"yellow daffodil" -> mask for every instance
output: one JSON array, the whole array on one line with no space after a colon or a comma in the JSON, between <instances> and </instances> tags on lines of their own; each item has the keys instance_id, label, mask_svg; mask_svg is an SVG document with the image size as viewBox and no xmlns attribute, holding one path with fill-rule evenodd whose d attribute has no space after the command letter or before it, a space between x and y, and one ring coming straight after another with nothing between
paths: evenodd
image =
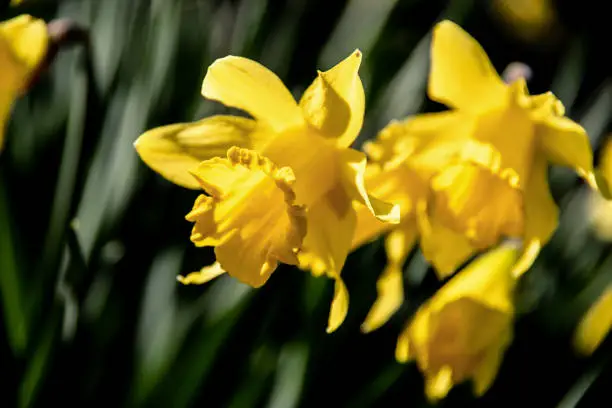
<instances>
[{"instance_id":1,"label":"yellow daffodil","mask_svg":"<svg viewBox=\"0 0 612 408\"><path fill-rule=\"evenodd\" d=\"M515 272L518 276L528 269L539 250L550 238L558 225L558 209L549 191L547 172L549 163L572 167L595 189L597 184L592 165L592 151L585 130L578 124L564 116L564 106L551 92L530 96L523 78L508 84L504 83L496 72L484 51L474 39L453 22L443 21L434 27L431 49L431 67L428 89L430 99L448 105L451 109L443 112L418 115L400 122L392 122L371 144L364 146L372 162L384 168L382 175L372 182L390 185L408 184L398 194L404 194L402 205L414 214L414 224L409 227L417 229L423 255L432 263L441 277L447 276L476 252L493 246L506 236L525 240L525 253ZM371 228L372 220L357 222L363 228L356 233L362 241L382 231ZM393 169L400 160L413 177L408 182L405 169L399 172ZM427 185L412 192L412 186ZM411 218L404 216L402 226ZM389 179L398 177L405 179L393 181Z\"/></svg>"},{"instance_id":2,"label":"yellow daffodil","mask_svg":"<svg viewBox=\"0 0 612 408\"><path fill-rule=\"evenodd\" d=\"M349 147L361 129L364 112L364 92L358 72L362 56L358 50L327 72L320 72L298 103L276 75L255 61L240 57L230 56L217 60L209 67L202 86L202 96L249 113L254 119L232 116L214 116L195 123L184 123L153 129L140 136L135 146L143 161L167 179L186 188L202 189L207 193L198 198L187 219L195 223L191 239L197 246L214 246L218 263L180 279L185 283L203 283L225 272L254 287L263 285L280 262L297 265L318 275L324 274L335 280L335 292L330 313L328 332L335 330L342 323L348 308L348 294L340 274L351 245L356 223L355 207L362 206L380 220L395 223L399 221L399 208L371 197L366 191L364 177L366 166L365 155Z\"/></svg>"},{"instance_id":3,"label":"yellow daffodil","mask_svg":"<svg viewBox=\"0 0 612 408\"><path fill-rule=\"evenodd\" d=\"M596 192L589 192L586 211L590 226L596 236L603 241L612 241L612 201L606 199ZM601 151L598 173L600 182L599 185L604 189L610 190L610 180L612 180L612 139L610 134L607 141L605 142Z\"/></svg>"},{"instance_id":4,"label":"yellow daffodil","mask_svg":"<svg viewBox=\"0 0 612 408\"><path fill-rule=\"evenodd\" d=\"M610 331L612 327L612 286L611 284L591 307L580 322L574 334L574 346L581 354L588 355L592 354L602 342Z\"/></svg>"},{"instance_id":5,"label":"yellow daffodil","mask_svg":"<svg viewBox=\"0 0 612 408\"><path fill-rule=\"evenodd\" d=\"M521 251L515 245L508 243L490 251L474 261L455 276L421 307L399 337L396 350L396 359L400 362L416 361L418 367L425 377L425 391L430 401L444 398L453 385L472 379L475 394L481 396L490 387L496 375L506 349L511 343L514 311L513 294L516 280L511 271Z\"/></svg>"},{"instance_id":6,"label":"yellow daffodil","mask_svg":"<svg viewBox=\"0 0 612 408\"><path fill-rule=\"evenodd\" d=\"M557 27L557 17L552 0L494 0L491 4L496 16L511 29L511 33L518 36L527 41L536 40L540 39L546 35L551 35Z\"/></svg>"},{"instance_id":7,"label":"yellow daffodil","mask_svg":"<svg viewBox=\"0 0 612 408\"><path fill-rule=\"evenodd\" d=\"M21 15L12 19L0 23L0 153L3 147L5 127L14 101L25 92L33 73L46 55L48 44L47 28L45 22L27 15Z\"/></svg>"}]
</instances>

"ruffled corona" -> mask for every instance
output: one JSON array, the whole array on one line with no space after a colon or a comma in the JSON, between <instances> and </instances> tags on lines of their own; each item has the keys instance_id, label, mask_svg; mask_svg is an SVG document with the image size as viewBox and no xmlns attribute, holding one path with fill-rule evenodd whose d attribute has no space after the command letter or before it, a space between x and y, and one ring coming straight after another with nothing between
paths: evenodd
<instances>
[{"instance_id":1,"label":"ruffled corona","mask_svg":"<svg viewBox=\"0 0 612 408\"><path fill-rule=\"evenodd\" d=\"M234 147L228 150L227 159L214 158L203 162L192 172L208 195L200 195L196 201L192 210L185 218L194 223L191 239L197 246L214 246L217 260L221 268L241 281L255 287L263 285L280 262L297 265L298 261L296 256L306 232L306 219L304 207L294 205L295 195L291 187L295 180L292 170L287 167L279 168L269 160L251 151Z\"/></svg>"}]
</instances>

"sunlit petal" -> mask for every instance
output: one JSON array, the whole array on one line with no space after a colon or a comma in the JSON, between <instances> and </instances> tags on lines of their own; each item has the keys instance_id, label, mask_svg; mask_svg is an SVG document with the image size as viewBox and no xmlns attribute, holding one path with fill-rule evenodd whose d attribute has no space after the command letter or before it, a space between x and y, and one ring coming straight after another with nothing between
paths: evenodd
<instances>
[{"instance_id":1,"label":"sunlit petal","mask_svg":"<svg viewBox=\"0 0 612 408\"><path fill-rule=\"evenodd\" d=\"M365 154L351 149L343 149L341 152L341 173L342 177L341 182L351 198L366 206L373 215L380 220L386 222L393 224L399 223L400 219L400 210L399 205L392 203L388 203L370 195L367 190L365 182L365 177L367 162Z\"/></svg>"},{"instance_id":2,"label":"sunlit petal","mask_svg":"<svg viewBox=\"0 0 612 408\"><path fill-rule=\"evenodd\" d=\"M603 293L587 312L580 322L574 335L574 345L579 352L586 355L592 354L606 337L612 327L612 286L606 289Z\"/></svg>"},{"instance_id":3,"label":"sunlit petal","mask_svg":"<svg viewBox=\"0 0 612 408\"><path fill-rule=\"evenodd\" d=\"M350 250L351 240L354 233L356 222L356 215L352 208L351 201L340 185L339 185L317 203L308 208L307 219L307 233L303 243L302 250L298 255L301 269L309 270L316 276L325 275L336 280L335 302L330 313L328 332L334 331L342 322L346 314L344 303L348 304L346 289L339 278L347 256Z\"/></svg>"},{"instance_id":4,"label":"sunlit petal","mask_svg":"<svg viewBox=\"0 0 612 408\"><path fill-rule=\"evenodd\" d=\"M326 333L332 333L342 324L345 319L348 312L349 298L348 291L343 281L340 277L336 277L334 287L334 296L331 304L328 325L326 329Z\"/></svg>"},{"instance_id":5,"label":"sunlit petal","mask_svg":"<svg viewBox=\"0 0 612 408\"><path fill-rule=\"evenodd\" d=\"M404 225L392 231L387 237L385 243L385 247L387 255L387 265L377 282L377 298L360 329L366 333L375 330L387 322L390 317L398 310L404 301L403 278L403 265L408 255L413 247L417 237L416 225Z\"/></svg>"},{"instance_id":6,"label":"sunlit petal","mask_svg":"<svg viewBox=\"0 0 612 408\"><path fill-rule=\"evenodd\" d=\"M437 24L433 30L431 58L431 68L428 89L428 93L431 99L462 110L476 112L490 109L495 106L502 106L505 102L507 88L500 78L485 52L477 41L456 24L450 21L446 20Z\"/></svg>"},{"instance_id":7,"label":"sunlit petal","mask_svg":"<svg viewBox=\"0 0 612 408\"><path fill-rule=\"evenodd\" d=\"M187 285L188 284L204 284L227 272L222 267L217 261L211 265L204 267L199 271L190 273L185 276L178 276L177 279L180 283Z\"/></svg>"},{"instance_id":8,"label":"sunlit petal","mask_svg":"<svg viewBox=\"0 0 612 408\"><path fill-rule=\"evenodd\" d=\"M250 114L256 119L264 122L277 132L303 124L302 114L294 98L281 81L275 74L259 63L246 58L234 56L228 56L217 60L209 67L202 86L202 93L204 97L218 101L228 106L244 110Z\"/></svg>"},{"instance_id":9,"label":"sunlit petal","mask_svg":"<svg viewBox=\"0 0 612 408\"><path fill-rule=\"evenodd\" d=\"M362 127L365 105L365 97L363 87L358 72L362 57L360 50L356 50L351 55L329 70L324 72L319 72L317 77L303 95L300 104L307 121L324 136L336 140L339 147L347 147L354 141Z\"/></svg>"},{"instance_id":10,"label":"sunlit petal","mask_svg":"<svg viewBox=\"0 0 612 408\"><path fill-rule=\"evenodd\" d=\"M190 173L200 162L215 157L225 157L229 148L233 146L244 148L253 148L261 139L256 134L257 124L254 120L232 116L214 116L194 123L183 123L159 127L147 131L138 138L134 145L141 158L147 165L170 181L186 188L199 189L200 185Z\"/></svg>"},{"instance_id":11,"label":"sunlit petal","mask_svg":"<svg viewBox=\"0 0 612 408\"><path fill-rule=\"evenodd\" d=\"M368 165L366 173L366 189L373 195L384 201L399 205L402 224L413 222L414 218L415 202L424 197L427 191L427 187L410 168L403 164L382 169L378 165L372 164ZM357 215L357 224L352 247L356 248L369 241L393 227L393 224L383 222L377 219L366 206L358 205L356 209Z\"/></svg>"},{"instance_id":12,"label":"sunlit petal","mask_svg":"<svg viewBox=\"0 0 612 408\"><path fill-rule=\"evenodd\" d=\"M528 270L534 260L540 248L548 242L558 225L559 210L550 192L548 181L548 165L545 157L541 155L537 155L534 161L530 178L525 193L525 229L524 236L525 246L531 250L525 252L527 257L520 263L520 268L515 272L519 275Z\"/></svg>"},{"instance_id":13,"label":"sunlit petal","mask_svg":"<svg viewBox=\"0 0 612 408\"><path fill-rule=\"evenodd\" d=\"M536 128L536 133L541 150L552 163L572 168L589 183L594 184L593 167L593 155L591 146L588 137L584 128L577 123L565 117L547 116Z\"/></svg>"},{"instance_id":14,"label":"sunlit petal","mask_svg":"<svg viewBox=\"0 0 612 408\"><path fill-rule=\"evenodd\" d=\"M46 55L49 41L46 24L43 20L37 19L29 15L22 15L0 23L0 65L2 68L2 75L5 76L9 74L9 62L13 62L12 63L14 69L16 64L20 65L20 69L25 73L24 80L41 62ZM7 61L7 51L10 52L13 61Z\"/></svg>"}]
</instances>

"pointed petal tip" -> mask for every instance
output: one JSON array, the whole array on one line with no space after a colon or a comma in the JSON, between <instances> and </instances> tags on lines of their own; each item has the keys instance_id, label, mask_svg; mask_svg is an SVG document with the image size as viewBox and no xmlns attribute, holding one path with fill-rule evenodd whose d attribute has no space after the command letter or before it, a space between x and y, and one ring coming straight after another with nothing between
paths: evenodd
<instances>
[{"instance_id":1,"label":"pointed petal tip","mask_svg":"<svg viewBox=\"0 0 612 408\"><path fill-rule=\"evenodd\" d=\"M372 333L373 329L369 323L365 322L360 325L360 331L364 334Z\"/></svg>"}]
</instances>

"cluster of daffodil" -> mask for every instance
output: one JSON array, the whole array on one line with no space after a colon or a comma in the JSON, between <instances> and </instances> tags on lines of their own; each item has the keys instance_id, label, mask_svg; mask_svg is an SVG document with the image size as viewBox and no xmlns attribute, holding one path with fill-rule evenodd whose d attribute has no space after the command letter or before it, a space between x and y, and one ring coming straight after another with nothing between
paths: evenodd
<instances>
[{"instance_id":1,"label":"cluster of daffodil","mask_svg":"<svg viewBox=\"0 0 612 408\"><path fill-rule=\"evenodd\" d=\"M429 98L451 108L444 112L419 115L390 123L360 152L350 147L362 128L365 106L364 90L358 73L362 57L358 50L329 70L319 73L298 103L276 75L255 61L233 55L216 60L208 69L201 88L204 97L247 112L252 118L218 115L193 123L180 123L153 129L140 136L134 146L144 162L163 177L185 188L203 190L185 219L193 223L191 240L197 247L214 247L217 262L180 278L180 282L201 284L225 273L255 288L265 284L280 262L334 279L335 288L327 329L329 333L339 328L348 311L348 292L340 274L349 252L384 234L388 262L377 283L378 297L362 327L366 333L383 325L404 301L402 265L417 242L440 279L452 278L418 310L399 337L395 356L400 363L415 360L426 379L426 393L432 400L444 397L453 385L471 379L477 396L489 389L512 337L514 313L513 294L518 279L527 271L558 225L558 209L549 192L547 170L550 163L572 167L595 190L608 197L607 178L593 169L593 154L584 128L564 116L564 107L552 93L529 95L524 78L504 84L478 43L454 23L445 20L434 27L431 48L431 69L428 87ZM14 99L23 91L34 69L44 57L47 44L46 25L26 15L0 24L1 110L2 129ZM612 322L612 296L608 291L587 315L578 330L578 342L592 351L607 333Z\"/></svg>"}]
</instances>

